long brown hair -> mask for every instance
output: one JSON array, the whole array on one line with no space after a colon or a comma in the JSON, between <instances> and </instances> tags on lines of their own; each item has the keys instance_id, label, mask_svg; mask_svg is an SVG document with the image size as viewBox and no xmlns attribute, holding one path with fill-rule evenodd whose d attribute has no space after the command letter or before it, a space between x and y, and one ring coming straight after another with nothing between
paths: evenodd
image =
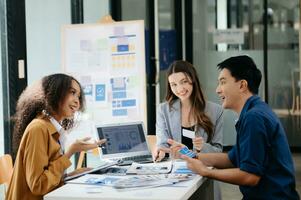
<instances>
[{"instance_id":1,"label":"long brown hair","mask_svg":"<svg viewBox=\"0 0 301 200\"><path fill-rule=\"evenodd\" d=\"M13 157L15 158L22 137L26 128L30 122L45 110L51 115L59 110L59 105L66 97L71 86L73 80L77 82L80 86L79 82L74 78L68 75L64 74L51 74L53 75L46 76L41 80L34 83L35 84L30 85L23 91L18 100L16 108L16 112L12 118L14 123L13 136ZM65 119L61 122L62 127L69 130L73 125L73 119ZM80 107L80 111L83 111L85 102L83 93L81 88Z\"/></svg>"},{"instance_id":2,"label":"long brown hair","mask_svg":"<svg viewBox=\"0 0 301 200\"><path fill-rule=\"evenodd\" d=\"M206 106L206 101L203 93L201 89L200 83L198 78L196 70L192 64L186 61L178 60L180 61L174 61L169 67L167 71L166 86L167 89L166 100L169 104L170 108L172 108L172 105L177 98L178 100L178 97L172 92L171 87L169 83L168 78L171 74L175 73L179 73L181 72L185 74L189 79L192 83L193 89L190 97L191 105L191 113L194 117L197 123L197 128L202 127L208 135L208 141L206 142L210 142L212 138L213 132L213 124L210 119L205 113L204 111Z\"/></svg>"}]
</instances>

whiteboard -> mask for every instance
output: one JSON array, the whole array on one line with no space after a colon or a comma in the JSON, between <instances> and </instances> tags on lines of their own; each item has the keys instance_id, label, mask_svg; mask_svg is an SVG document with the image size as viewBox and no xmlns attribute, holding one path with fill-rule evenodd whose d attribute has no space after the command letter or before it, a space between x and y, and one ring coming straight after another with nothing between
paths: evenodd
<instances>
[{"instance_id":1,"label":"whiteboard","mask_svg":"<svg viewBox=\"0 0 301 200\"><path fill-rule=\"evenodd\" d=\"M145 126L147 124L146 101L146 80L145 63L144 20L138 20L136 21L128 21L107 23L71 25L67 25L62 28L62 61L63 71L75 77L82 85L86 101L86 109L85 113L97 124L104 124L143 121Z\"/></svg>"}]
</instances>

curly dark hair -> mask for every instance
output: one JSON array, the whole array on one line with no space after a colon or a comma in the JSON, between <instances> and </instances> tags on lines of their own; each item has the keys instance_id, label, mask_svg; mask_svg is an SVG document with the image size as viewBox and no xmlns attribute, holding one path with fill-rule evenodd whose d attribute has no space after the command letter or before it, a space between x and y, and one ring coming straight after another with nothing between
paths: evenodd
<instances>
[{"instance_id":1,"label":"curly dark hair","mask_svg":"<svg viewBox=\"0 0 301 200\"><path fill-rule=\"evenodd\" d=\"M51 74L53 75L46 76L41 80L36 82L25 89L20 96L18 100L16 108L16 112L12 118L14 123L13 136L13 157L15 157L18 150L19 145L24 132L29 123L35 118L42 113L43 110L47 111L50 115L54 113L58 112L60 103L64 101L64 100L67 95L73 81L75 81L79 84L80 88L80 93L81 95L79 99L80 103L80 111L84 110L85 101L82 89L79 82L71 76L64 74ZM68 129L72 128L73 124L73 119L64 119L61 123L64 129Z\"/></svg>"},{"instance_id":2,"label":"curly dark hair","mask_svg":"<svg viewBox=\"0 0 301 200\"><path fill-rule=\"evenodd\" d=\"M183 73L192 81L193 88L192 93L190 97L190 100L192 104L192 108L191 113L193 115L197 122L197 128L201 127L205 130L208 135L208 139L207 142L210 142L212 138L213 134L213 124L210 119L205 113L204 111L206 106L206 103L204 95L202 91L195 67L190 63L186 61L178 60L179 61L174 61L169 67L167 71L167 79L166 83L167 93L165 98L166 100L169 104L170 108L175 100L179 98L172 92L168 79L168 78L171 74L176 73L182 72Z\"/></svg>"},{"instance_id":3,"label":"curly dark hair","mask_svg":"<svg viewBox=\"0 0 301 200\"><path fill-rule=\"evenodd\" d=\"M79 110L83 112L85 105L85 99L83 93L82 88L79 82L74 78L65 74L55 74L44 77L42 80L42 85L45 97L45 110L51 115L54 113L58 113L60 103L63 102L71 87L72 83L72 81L75 81L80 87L80 95L81 93L79 100L80 106ZM73 127L73 119L64 119L61 123L61 124L65 129L69 129Z\"/></svg>"}]
</instances>

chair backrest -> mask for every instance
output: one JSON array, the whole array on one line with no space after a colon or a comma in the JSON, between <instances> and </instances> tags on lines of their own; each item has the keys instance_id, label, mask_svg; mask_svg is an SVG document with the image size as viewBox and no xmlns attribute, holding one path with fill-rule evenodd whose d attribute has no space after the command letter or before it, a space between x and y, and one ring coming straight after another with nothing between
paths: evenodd
<instances>
[{"instance_id":1,"label":"chair backrest","mask_svg":"<svg viewBox=\"0 0 301 200\"><path fill-rule=\"evenodd\" d=\"M86 153L85 151L81 151L79 155L79 156L77 164L76 169L78 169L82 168L84 161ZM99 155L99 151L98 148L95 148L91 150L93 155L97 156Z\"/></svg>"},{"instance_id":2,"label":"chair backrest","mask_svg":"<svg viewBox=\"0 0 301 200\"><path fill-rule=\"evenodd\" d=\"M153 152L156 145L156 135L147 135L147 138L151 153L152 152Z\"/></svg>"},{"instance_id":3,"label":"chair backrest","mask_svg":"<svg viewBox=\"0 0 301 200\"><path fill-rule=\"evenodd\" d=\"M8 154L6 154L0 157L0 185L3 184L5 184L7 188L10 181L12 175L13 169L13 164L12 157Z\"/></svg>"}]
</instances>

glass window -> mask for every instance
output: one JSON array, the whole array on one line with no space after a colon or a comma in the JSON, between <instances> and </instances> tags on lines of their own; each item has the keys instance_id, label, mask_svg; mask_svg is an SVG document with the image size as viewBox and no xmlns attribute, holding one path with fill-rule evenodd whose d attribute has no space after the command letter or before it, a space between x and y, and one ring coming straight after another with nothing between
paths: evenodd
<instances>
[{"instance_id":1,"label":"glass window","mask_svg":"<svg viewBox=\"0 0 301 200\"><path fill-rule=\"evenodd\" d=\"M0 72L0 83L2 83L1 85L0 90L0 156L4 154L4 133L3 120L4 122L3 117L3 87L5 84L3 83L2 82L2 69ZM1 41L2 43L2 38L0 38L0 50L1 56L2 54L2 46ZM2 56L1 57L0 55L0 61L2 67ZM2 34L2 28L0 25L0 31Z\"/></svg>"},{"instance_id":2,"label":"glass window","mask_svg":"<svg viewBox=\"0 0 301 200\"><path fill-rule=\"evenodd\" d=\"M166 93L166 71L171 63L177 58L177 39L180 40L182 39L177 37L177 31L175 28L175 18L174 14L175 12L175 8L174 1L168 0L164 0L166 1L158 1L158 18L159 25L158 23L159 29L159 52L160 59L159 57L160 65L160 101L164 101Z\"/></svg>"},{"instance_id":3,"label":"glass window","mask_svg":"<svg viewBox=\"0 0 301 200\"><path fill-rule=\"evenodd\" d=\"M263 6L258 4L262 1L248 1L244 0L240 1L228 1L224 0L214 1L209 0L203 1L193 0L193 39L194 43L193 50L193 63L197 69L201 84L202 87L208 100L218 103L220 103L217 95L215 91L217 84L217 79L218 75L217 64L227 58L236 55L247 54L253 58L263 73L263 52L262 47L257 47L262 43L263 33L263 28L262 21L260 21L258 17L251 18L254 13L263 13ZM224 146L230 146L235 143L236 133L234 127L237 114L229 110L225 110L224 125ZM263 96L263 84L261 84L260 92L260 96ZM254 33L254 27L258 27L257 37ZM250 8L250 6L256 8L255 10Z\"/></svg>"},{"instance_id":4,"label":"glass window","mask_svg":"<svg viewBox=\"0 0 301 200\"><path fill-rule=\"evenodd\" d=\"M299 1L295 0L284 2L280 0L274 0L272 1L268 1L268 80L269 102L280 119L285 128L290 146L299 147L301 146L301 118L300 87L301 67L299 61Z\"/></svg>"},{"instance_id":5,"label":"glass window","mask_svg":"<svg viewBox=\"0 0 301 200\"><path fill-rule=\"evenodd\" d=\"M86 0L83 2L84 10L84 23L95 23L99 21L103 16L109 14L109 0Z\"/></svg>"}]
</instances>

